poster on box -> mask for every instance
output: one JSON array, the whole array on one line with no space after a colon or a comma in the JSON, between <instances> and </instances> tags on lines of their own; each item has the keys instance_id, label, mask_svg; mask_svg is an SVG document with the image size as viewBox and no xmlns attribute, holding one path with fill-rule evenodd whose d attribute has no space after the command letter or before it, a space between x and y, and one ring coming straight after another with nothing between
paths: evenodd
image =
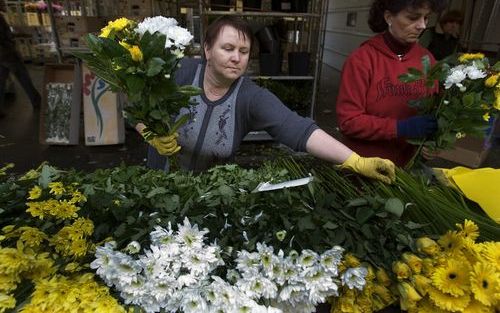
<instances>
[{"instance_id":1,"label":"poster on box","mask_svg":"<svg viewBox=\"0 0 500 313\"><path fill-rule=\"evenodd\" d=\"M124 143L125 139L125 130L121 104L118 95L108 89L108 84L93 73L84 65L82 73L83 77L83 97L84 119L85 145L107 145Z\"/></svg>"}]
</instances>

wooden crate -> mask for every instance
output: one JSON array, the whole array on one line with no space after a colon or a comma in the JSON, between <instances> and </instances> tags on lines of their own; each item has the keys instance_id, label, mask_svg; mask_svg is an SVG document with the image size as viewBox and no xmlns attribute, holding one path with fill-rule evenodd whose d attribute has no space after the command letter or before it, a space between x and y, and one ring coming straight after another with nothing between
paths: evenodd
<instances>
[{"instance_id":1,"label":"wooden crate","mask_svg":"<svg viewBox=\"0 0 500 313\"><path fill-rule=\"evenodd\" d=\"M43 25L41 23L40 17L38 12L26 12L25 15L26 20L26 24L29 26L39 26Z\"/></svg>"}]
</instances>

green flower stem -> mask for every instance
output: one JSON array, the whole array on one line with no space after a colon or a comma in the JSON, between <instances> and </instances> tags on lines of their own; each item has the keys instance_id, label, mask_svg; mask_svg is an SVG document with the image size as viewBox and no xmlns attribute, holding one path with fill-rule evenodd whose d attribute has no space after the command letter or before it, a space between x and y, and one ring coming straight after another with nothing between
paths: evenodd
<instances>
[{"instance_id":1,"label":"green flower stem","mask_svg":"<svg viewBox=\"0 0 500 313\"><path fill-rule=\"evenodd\" d=\"M425 143L429 137L425 137L419 144L415 153L407 164L404 168L404 169L408 171L412 169L416 163L420 160L420 156ZM449 92L447 89L444 93L440 100L439 104L433 116L437 119L445 99L446 99Z\"/></svg>"}]
</instances>

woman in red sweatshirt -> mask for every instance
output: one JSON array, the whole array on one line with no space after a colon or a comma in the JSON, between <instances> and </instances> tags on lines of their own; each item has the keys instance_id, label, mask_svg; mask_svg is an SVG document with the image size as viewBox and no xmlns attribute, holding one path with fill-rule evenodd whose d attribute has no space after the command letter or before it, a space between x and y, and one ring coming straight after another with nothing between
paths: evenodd
<instances>
[{"instance_id":1,"label":"woman in red sweatshirt","mask_svg":"<svg viewBox=\"0 0 500 313\"><path fill-rule=\"evenodd\" d=\"M430 52L417 43L419 37L426 27L429 15L433 12L441 10L445 5L445 0L375 0L372 5L368 22L371 29L378 34L365 42L348 57L343 67L341 84L336 106L337 119L345 144L362 156L376 156L389 159L400 166L404 166L411 158L415 150L414 146L407 143L406 138L421 138L433 134L437 128L436 120L429 116L416 116L416 110L408 105L408 101L424 97L431 91L421 81L409 84L399 81L398 76L407 72L409 67L422 68L421 60L424 55L429 55L433 63L435 61Z\"/></svg>"}]
</instances>

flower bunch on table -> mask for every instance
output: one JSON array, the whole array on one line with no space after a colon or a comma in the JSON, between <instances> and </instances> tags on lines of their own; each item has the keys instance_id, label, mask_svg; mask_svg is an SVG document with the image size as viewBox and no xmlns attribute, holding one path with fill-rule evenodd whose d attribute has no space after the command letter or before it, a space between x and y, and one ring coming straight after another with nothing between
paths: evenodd
<instances>
[{"instance_id":1,"label":"flower bunch on table","mask_svg":"<svg viewBox=\"0 0 500 313\"><path fill-rule=\"evenodd\" d=\"M110 22L102 30L99 36L88 34L85 38L91 53L74 53L77 57L81 58L94 73L110 85L111 90L124 92L127 96L130 104L124 108L125 117L133 124L142 123L148 127L145 131L146 139L159 135L161 136L173 134L177 128L187 121L188 117L184 115L174 120L180 108L190 105L191 97L200 93L199 88L189 85L179 86L175 83L174 75L179 65L179 60L184 57L184 52L193 37L187 30L177 25L177 21L172 18L158 16L145 18L141 23L124 18L120 18Z\"/></svg>"},{"instance_id":2,"label":"flower bunch on table","mask_svg":"<svg viewBox=\"0 0 500 313\"><path fill-rule=\"evenodd\" d=\"M401 308L410 312L494 312L500 303L500 242L486 242L480 243L474 242L479 235L477 224L466 219L463 224L457 224L458 230L448 232L440 237L437 242L427 237L420 238L417 242L418 254L407 253L403 255L401 260L394 263L393 270L399 281L397 287L399 293Z\"/></svg>"},{"instance_id":3,"label":"flower bunch on table","mask_svg":"<svg viewBox=\"0 0 500 313\"><path fill-rule=\"evenodd\" d=\"M0 313L10 309L23 312L66 312L74 310L104 312L125 312L125 310L110 293L108 288L88 272L87 256L94 255L95 245L91 240L95 224L89 219L78 215L82 205L86 202L86 198L79 189L77 184L66 185L59 181L44 182L30 189L25 209L31 218L13 219L17 222L2 227L0 234Z\"/></svg>"},{"instance_id":4,"label":"flower bunch on table","mask_svg":"<svg viewBox=\"0 0 500 313\"><path fill-rule=\"evenodd\" d=\"M338 246L319 254L311 250L304 250L300 253L293 251L286 257L282 250L275 252L273 247L258 242L255 253L244 250L237 252L237 258L226 263L222 257L225 251L215 243L205 244L206 230L200 230L186 218L182 224L178 224L178 228L175 232L170 225L166 228L158 226L150 233L151 243L140 255L141 247L138 242L131 242L123 251L117 251L113 242L97 248L96 258L90 265L107 284L117 290L126 304L139 306L147 312L220 312L314 312L316 305L323 302L330 296L339 296L339 288L343 285L362 290L365 284L366 268L360 266L351 268L346 268L341 272L339 266L342 259L343 249Z\"/></svg>"},{"instance_id":5,"label":"flower bunch on table","mask_svg":"<svg viewBox=\"0 0 500 313\"><path fill-rule=\"evenodd\" d=\"M426 87L434 89L437 81L439 85L439 92L422 99L411 101L410 105L416 108L420 114L436 116L439 130L430 138L409 140L409 142L434 150L451 148L456 140L469 135L483 137L491 119L495 117L500 109L500 61L492 67L483 53L453 55L431 66L429 56L422 58L423 71L411 67L408 72L399 77L401 81L410 83L420 80L424 80Z\"/></svg>"}]
</instances>

